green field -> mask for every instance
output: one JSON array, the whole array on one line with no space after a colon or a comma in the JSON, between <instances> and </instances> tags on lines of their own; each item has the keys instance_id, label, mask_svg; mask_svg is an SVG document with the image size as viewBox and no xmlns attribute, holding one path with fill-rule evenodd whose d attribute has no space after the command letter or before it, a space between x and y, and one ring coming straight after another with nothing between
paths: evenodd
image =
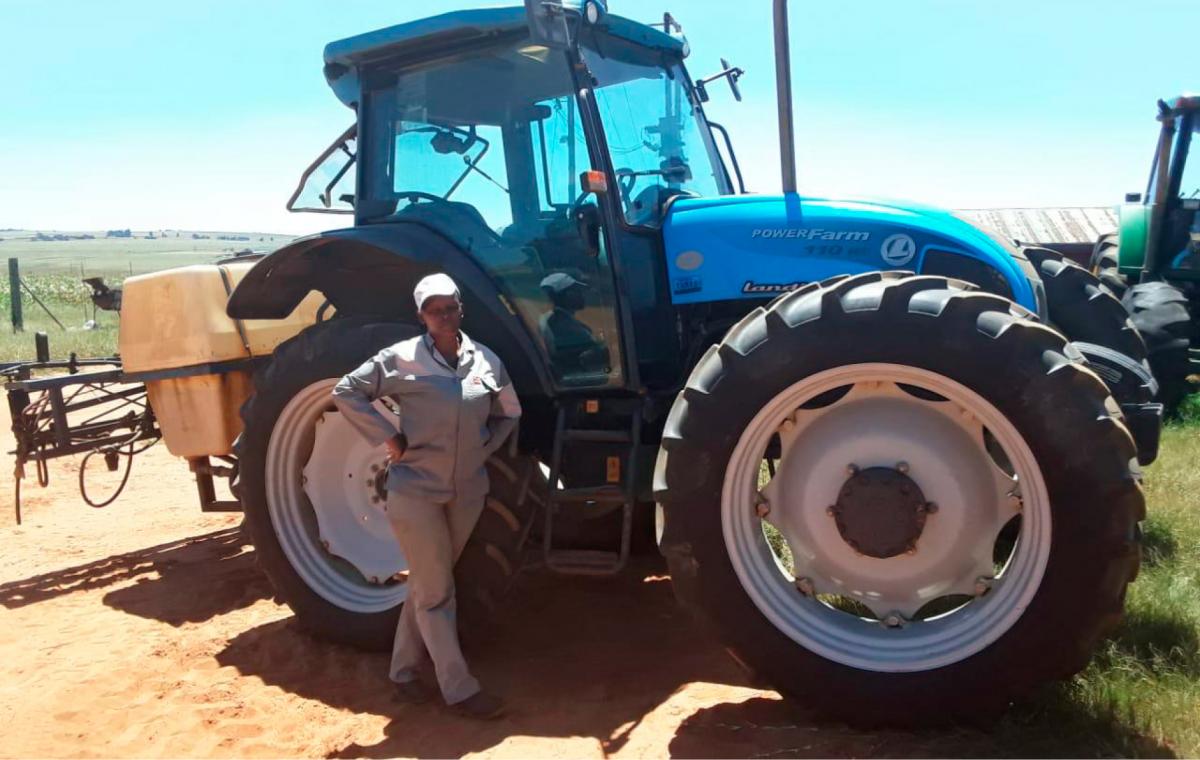
<instances>
[{"instance_id":1,"label":"green field","mask_svg":"<svg viewBox=\"0 0 1200 760\"><path fill-rule=\"evenodd\" d=\"M125 277L181 266L208 263L244 250L269 252L295 239L291 236L263 233L170 230L132 231L130 237L106 237L106 231L75 232L0 230L0 258L5 261L0 283L0 362L34 359L34 332L47 332L53 358L66 358L71 351L84 358L114 355L117 343L117 313L94 309L90 299L90 289L81 282L84 277L102 276L110 286L119 285ZM25 333L14 333L10 319L10 291L6 260L16 257L24 284L34 294L22 293ZM95 321L95 329L83 328L88 321ZM46 309L39 305L33 296L41 300ZM72 239L53 239L59 235Z\"/></svg>"}]
</instances>

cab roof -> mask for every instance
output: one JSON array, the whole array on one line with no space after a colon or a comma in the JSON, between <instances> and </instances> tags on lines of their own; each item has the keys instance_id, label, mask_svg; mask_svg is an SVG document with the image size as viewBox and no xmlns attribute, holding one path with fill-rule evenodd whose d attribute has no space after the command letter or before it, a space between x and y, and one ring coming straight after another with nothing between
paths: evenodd
<instances>
[{"instance_id":1,"label":"cab roof","mask_svg":"<svg viewBox=\"0 0 1200 760\"><path fill-rule=\"evenodd\" d=\"M425 56L434 57L446 46L458 47L475 42L485 43L509 34L518 34L528 30L527 16L524 6L455 11L384 28L329 43L324 50L325 63L353 67L400 55L417 58ZM599 25L608 33L649 47L680 53L685 49L684 41L652 27L612 14L606 14Z\"/></svg>"}]
</instances>

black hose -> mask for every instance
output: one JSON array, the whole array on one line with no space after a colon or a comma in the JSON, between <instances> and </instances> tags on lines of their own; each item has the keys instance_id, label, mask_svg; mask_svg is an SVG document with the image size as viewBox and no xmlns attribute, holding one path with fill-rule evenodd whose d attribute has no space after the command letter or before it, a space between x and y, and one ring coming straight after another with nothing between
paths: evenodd
<instances>
[{"instance_id":1,"label":"black hose","mask_svg":"<svg viewBox=\"0 0 1200 760\"><path fill-rule=\"evenodd\" d=\"M43 488L47 487L50 481L48 466L46 458L40 449L35 454L35 465L39 486Z\"/></svg>"},{"instance_id":2,"label":"black hose","mask_svg":"<svg viewBox=\"0 0 1200 760\"><path fill-rule=\"evenodd\" d=\"M78 476L80 493L85 503L94 508L103 508L114 502L123 491L130 477L134 456L148 449L161 440L157 438L135 451L134 446L141 436L140 430L128 442L109 447L99 448L87 453L81 462ZM125 472L120 483L112 495L106 500L99 502L95 502L87 495L85 483L85 475L88 460L96 454L114 452L118 455L127 457ZM120 450L127 445L130 451Z\"/></svg>"}]
</instances>

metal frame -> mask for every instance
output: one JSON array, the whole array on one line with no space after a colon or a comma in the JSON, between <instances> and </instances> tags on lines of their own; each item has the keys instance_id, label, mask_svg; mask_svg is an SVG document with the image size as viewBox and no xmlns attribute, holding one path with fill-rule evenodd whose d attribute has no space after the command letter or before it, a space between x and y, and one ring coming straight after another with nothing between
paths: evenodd
<instances>
[{"instance_id":1,"label":"metal frame","mask_svg":"<svg viewBox=\"0 0 1200 760\"><path fill-rule=\"evenodd\" d=\"M49 484L48 460L70 455L102 453L116 461L118 454L131 458L158 441L163 436L149 402L146 382L251 369L266 359L262 357L210 363L156 371L125 373L118 358L83 360L73 357L67 361L38 361L9 364L0 369L6 391L16 448L9 453L15 456L15 511L18 524L21 519L20 483L27 462L34 461L40 486ZM216 500L212 477L216 475L237 479L237 462L229 457L230 467L212 467L206 457L191 460L203 511L240 511L240 502ZM69 374L33 379L33 372L51 369L67 369ZM71 423L71 414L106 406L82 422ZM92 504L100 508L112 502L125 486L125 479L108 501ZM107 370L80 373L79 367L110 366ZM84 488L84 469L80 468L80 488Z\"/></svg>"},{"instance_id":2,"label":"metal frame","mask_svg":"<svg viewBox=\"0 0 1200 760\"><path fill-rule=\"evenodd\" d=\"M286 209L291 212L301 211L315 213L346 215L351 215L355 213L355 209L311 208L294 209L294 205L307 184L308 180L320 165L351 139L357 140L358 125L356 121L332 143L305 169L295 190L287 202ZM337 175L325 192L331 192L332 188L357 161L358 150L351 156L347 164Z\"/></svg>"},{"instance_id":3,"label":"metal frame","mask_svg":"<svg viewBox=\"0 0 1200 760\"><path fill-rule=\"evenodd\" d=\"M1166 102L1160 100L1158 104L1160 113L1158 118L1162 122L1155 159L1144 202L1152 207L1148 224L1146 249L1142 267L1141 281L1153 281L1162 278L1167 259L1162 249L1166 243L1167 227L1166 222L1174 208L1180 203L1179 194L1183 174L1191 147L1194 124L1198 117L1196 111L1173 112Z\"/></svg>"}]
</instances>

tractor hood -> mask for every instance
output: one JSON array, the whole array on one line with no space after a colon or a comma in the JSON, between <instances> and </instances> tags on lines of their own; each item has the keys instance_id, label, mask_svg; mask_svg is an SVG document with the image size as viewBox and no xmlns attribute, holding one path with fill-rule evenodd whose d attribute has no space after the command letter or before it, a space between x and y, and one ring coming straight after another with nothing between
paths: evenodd
<instances>
[{"instance_id":1,"label":"tractor hood","mask_svg":"<svg viewBox=\"0 0 1200 760\"><path fill-rule=\"evenodd\" d=\"M1018 249L1007 246L951 212L921 205L882 200L813 198L793 196L739 196L704 199L682 199L672 204L663 227L673 303L682 304L771 297L829 277L879 270L940 271L934 262L963 262L979 271L993 270L1007 282L1015 301L1037 312L1038 300Z\"/></svg>"}]
</instances>

